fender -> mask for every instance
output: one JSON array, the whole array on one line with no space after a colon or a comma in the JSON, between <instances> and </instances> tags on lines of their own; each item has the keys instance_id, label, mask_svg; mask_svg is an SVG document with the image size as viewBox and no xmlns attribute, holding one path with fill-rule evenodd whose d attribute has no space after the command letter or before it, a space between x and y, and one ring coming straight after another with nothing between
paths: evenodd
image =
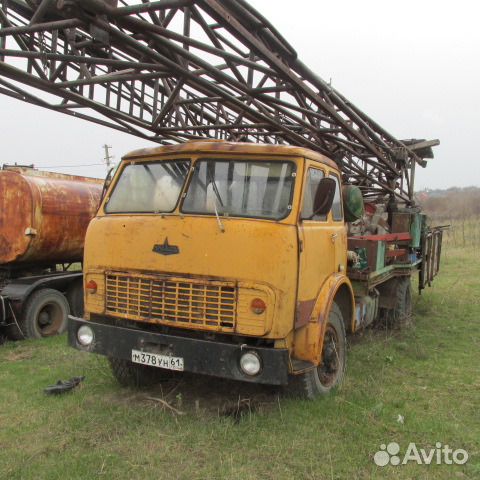
<instances>
[{"instance_id":1,"label":"fender","mask_svg":"<svg viewBox=\"0 0 480 480\"><path fill-rule=\"evenodd\" d=\"M82 278L83 274L82 272L61 272L59 273L52 273L44 275L18 278L10 281L0 292L1 296L17 302L23 302L35 290L41 287L48 287L60 290L65 290L70 283L78 278Z\"/></svg>"},{"instance_id":2,"label":"fender","mask_svg":"<svg viewBox=\"0 0 480 480\"><path fill-rule=\"evenodd\" d=\"M353 289L348 277L341 273L333 273L322 285L319 291L308 319L303 325L297 322L294 334L294 346L292 356L296 359L302 360L310 362L316 366L320 363L323 340L328 318L335 298L337 294L342 295L343 302L348 302L342 306L347 307L344 311L350 311L350 318L345 319L346 330L353 331L355 326L355 314Z\"/></svg>"}]
</instances>

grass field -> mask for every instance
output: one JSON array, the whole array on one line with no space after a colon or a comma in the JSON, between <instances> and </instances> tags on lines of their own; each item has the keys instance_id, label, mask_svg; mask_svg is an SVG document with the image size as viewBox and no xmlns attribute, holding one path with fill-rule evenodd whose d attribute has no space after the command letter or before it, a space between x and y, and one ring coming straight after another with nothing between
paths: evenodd
<instances>
[{"instance_id":1,"label":"grass field","mask_svg":"<svg viewBox=\"0 0 480 480\"><path fill-rule=\"evenodd\" d=\"M415 299L415 314L412 324L396 331L369 330L350 340L347 376L343 387L333 395L313 402L285 399L271 389L197 377L185 377L148 391L122 389L116 385L103 358L75 351L65 346L65 337L5 344L0 349L0 477L8 479L91 479L96 478L141 479L431 479L480 478L480 266L477 249L445 249L442 270L433 287ZM404 451L411 441L420 448L431 449L438 442L466 450L470 456L466 465L406 465L377 467L372 458L381 445L396 441ZM45 386L75 375L86 375L85 382L72 393L58 397L48 397L41 392ZM247 409L241 418L234 417L231 407L239 402ZM163 404L147 397L162 398L183 414L175 413Z\"/></svg>"}]
</instances>

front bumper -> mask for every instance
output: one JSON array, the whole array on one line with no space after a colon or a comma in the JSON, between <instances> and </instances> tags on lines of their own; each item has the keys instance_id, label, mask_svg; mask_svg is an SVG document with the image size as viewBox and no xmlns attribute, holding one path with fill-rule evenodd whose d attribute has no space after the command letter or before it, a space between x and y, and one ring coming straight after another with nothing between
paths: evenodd
<instances>
[{"instance_id":1,"label":"front bumper","mask_svg":"<svg viewBox=\"0 0 480 480\"><path fill-rule=\"evenodd\" d=\"M166 334L155 333L128 328L101 324L70 316L68 322L68 344L76 349L131 361L132 349L153 353L170 355L184 358L184 371L255 383L278 385L286 385L288 382L289 354L287 349L281 349L253 347L228 343L190 338ZM241 353L247 351L256 351L262 360L262 368L259 374L253 377L245 374L240 370L239 361ZM94 331L94 339L91 345L84 347L77 340L77 331L83 325L87 325Z\"/></svg>"}]
</instances>

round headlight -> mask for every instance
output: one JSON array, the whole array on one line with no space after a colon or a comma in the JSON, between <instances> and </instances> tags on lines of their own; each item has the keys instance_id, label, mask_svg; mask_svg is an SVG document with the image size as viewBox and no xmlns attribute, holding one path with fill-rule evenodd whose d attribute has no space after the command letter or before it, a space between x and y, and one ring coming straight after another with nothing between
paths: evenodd
<instances>
[{"instance_id":1,"label":"round headlight","mask_svg":"<svg viewBox=\"0 0 480 480\"><path fill-rule=\"evenodd\" d=\"M82 325L78 330L77 333L77 339L79 343L83 346L88 346L93 342L94 336L93 330L92 330L90 326L86 325Z\"/></svg>"},{"instance_id":2,"label":"round headlight","mask_svg":"<svg viewBox=\"0 0 480 480\"><path fill-rule=\"evenodd\" d=\"M242 371L246 374L250 376L254 376L258 374L261 369L261 360L259 355L256 352L250 351L243 354L240 358L240 367Z\"/></svg>"}]
</instances>

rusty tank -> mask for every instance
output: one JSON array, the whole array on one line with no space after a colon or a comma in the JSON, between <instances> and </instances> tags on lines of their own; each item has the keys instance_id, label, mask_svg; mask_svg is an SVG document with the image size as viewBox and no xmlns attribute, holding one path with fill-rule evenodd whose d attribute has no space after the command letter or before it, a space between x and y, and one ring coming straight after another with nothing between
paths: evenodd
<instances>
[{"instance_id":1,"label":"rusty tank","mask_svg":"<svg viewBox=\"0 0 480 480\"><path fill-rule=\"evenodd\" d=\"M100 200L103 181L86 177L40 171L30 167L4 166L0 173L0 265L53 264L76 262L82 259L85 234L90 220L96 213Z\"/></svg>"}]
</instances>

